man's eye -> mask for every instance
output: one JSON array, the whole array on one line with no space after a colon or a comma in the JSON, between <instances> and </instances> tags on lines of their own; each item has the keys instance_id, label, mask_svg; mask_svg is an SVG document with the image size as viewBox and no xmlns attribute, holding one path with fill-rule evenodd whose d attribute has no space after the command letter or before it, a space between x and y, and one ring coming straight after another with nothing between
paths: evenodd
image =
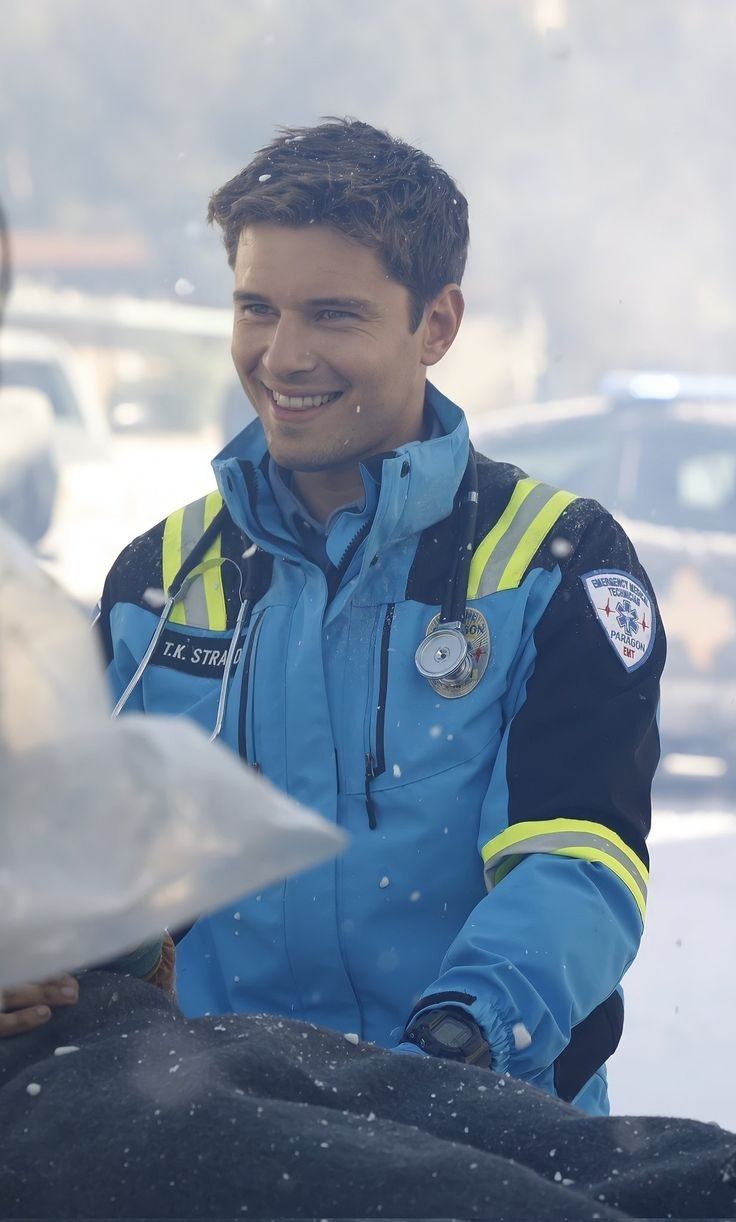
<instances>
[{"instance_id":1,"label":"man's eye","mask_svg":"<svg viewBox=\"0 0 736 1222\"><path fill-rule=\"evenodd\" d=\"M326 309L320 312L320 317L328 321L338 320L357 317L355 314L348 311L336 309Z\"/></svg>"},{"instance_id":2,"label":"man's eye","mask_svg":"<svg viewBox=\"0 0 736 1222\"><path fill-rule=\"evenodd\" d=\"M255 303L241 302L239 305L239 313L242 315L259 316L266 316L269 312L271 308L263 303Z\"/></svg>"}]
</instances>

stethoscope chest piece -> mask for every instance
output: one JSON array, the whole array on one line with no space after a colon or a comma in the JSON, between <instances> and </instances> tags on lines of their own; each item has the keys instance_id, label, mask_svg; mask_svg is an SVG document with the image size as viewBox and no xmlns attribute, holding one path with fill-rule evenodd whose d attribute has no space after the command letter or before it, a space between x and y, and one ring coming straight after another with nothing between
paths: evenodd
<instances>
[{"instance_id":1,"label":"stethoscope chest piece","mask_svg":"<svg viewBox=\"0 0 736 1222\"><path fill-rule=\"evenodd\" d=\"M452 699L466 694L474 688L485 670L489 640L487 625L482 615L467 605L468 584L474 546L479 497L476 458L471 444L466 468L457 494L455 514L457 534L452 566L449 572L441 609L428 626L426 635L415 652L415 662L418 672L438 694ZM469 637L478 631L476 620L481 621L485 630L486 651L476 649Z\"/></svg>"},{"instance_id":2,"label":"stethoscope chest piece","mask_svg":"<svg viewBox=\"0 0 736 1222\"><path fill-rule=\"evenodd\" d=\"M489 664L491 653L491 639L488 623L478 607L467 606L463 623L443 621L438 613L427 626L426 634L415 654L415 663L419 673L437 694L447 699L456 699L472 692L481 680Z\"/></svg>"},{"instance_id":3,"label":"stethoscope chest piece","mask_svg":"<svg viewBox=\"0 0 736 1222\"><path fill-rule=\"evenodd\" d=\"M415 661L419 673L428 680L452 684L463 684L472 673L472 663L468 643L459 625L445 625L430 631L416 650Z\"/></svg>"}]
</instances>

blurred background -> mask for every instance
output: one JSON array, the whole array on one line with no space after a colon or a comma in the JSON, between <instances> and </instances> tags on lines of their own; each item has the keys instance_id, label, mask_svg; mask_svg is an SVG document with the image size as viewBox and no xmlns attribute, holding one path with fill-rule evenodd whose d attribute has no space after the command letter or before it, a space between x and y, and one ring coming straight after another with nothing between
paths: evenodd
<instances>
[{"instance_id":1,"label":"blurred background","mask_svg":"<svg viewBox=\"0 0 736 1222\"><path fill-rule=\"evenodd\" d=\"M467 311L461 334L433 380L468 411L478 447L574 491L597 496L622 518L654 580L671 641L654 840L667 841L655 933L632 975L631 995L641 1021L619 1056L619 1108L684 1111L736 1125L736 1111L717 1074L673 1082L666 1065L722 1038L721 1015L736 1003L724 911L731 914L736 798L736 356L736 164L730 147L736 92L736 5L724 0L384 0L352 6L326 0L36 0L26 5L0 0L0 201L7 218L0 355L0 510L76 600L91 608L113 558L131 537L213 485L208 460L253 416L229 364L231 277L218 235L204 222L209 194L242 167L279 125L307 125L328 114L357 116L421 146L449 170L469 199L472 243L465 284ZM652 1069L653 1045L659 1050L661 1073Z\"/></svg>"}]
</instances>

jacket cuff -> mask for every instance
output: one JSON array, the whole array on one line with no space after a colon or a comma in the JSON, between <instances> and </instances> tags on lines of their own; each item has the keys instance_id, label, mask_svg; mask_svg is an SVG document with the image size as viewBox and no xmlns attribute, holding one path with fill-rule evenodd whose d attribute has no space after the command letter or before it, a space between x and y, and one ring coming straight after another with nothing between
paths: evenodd
<instances>
[{"instance_id":1,"label":"jacket cuff","mask_svg":"<svg viewBox=\"0 0 736 1222\"><path fill-rule=\"evenodd\" d=\"M418 1015L435 1010L451 1008L462 1009L477 1023L490 1047L491 1057L491 1067L495 1073L504 1074L510 1072L510 1060L516 1046L513 1028L514 1020L506 1020L492 1006L475 1000L469 1004L448 997L423 1006L421 1000L414 1009L410 1021L414 1021Z\"/></svg>"}]
</instances>

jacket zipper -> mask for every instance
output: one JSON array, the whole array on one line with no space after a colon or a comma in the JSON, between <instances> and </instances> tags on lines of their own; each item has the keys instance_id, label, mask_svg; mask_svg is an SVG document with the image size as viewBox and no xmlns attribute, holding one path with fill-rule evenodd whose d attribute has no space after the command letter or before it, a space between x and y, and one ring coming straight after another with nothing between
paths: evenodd
<instances>
[{"instance_id":1,"label":"jacket zipper","mask_svg":"<svg viewBox=\"0 0 736 1222\"><path fill-rule=\"evenodd\" d=\"M372 521L365 521L358 530L345 549L337 565L331 567L327 574L328 602L332 601L339 588L343 578L358 548L371 531Z\"/></svg>"},{"instance_id":2,"label":"jacket zipper","mask_svg":"<svg viewBox=\"0 0 736 1222\"><path fill-rule=\"evenodd\" d=\"M240 756L256 771L260 772L260 767L255 759L255 742L253 728L253 715L251 695L251 675L255 642L258 635L264 612L262 608L254 618L247 646L243 667L239 716L238 739L238 748ZM251 732L250 752L248 748L248 727L250 721ZM249 719L249 710L251 714Z\"/></svg>"},{"instance_id":3,"label":"jacket zipper","mask_svg":"<svg viewBox=\"0 0 736 1222\"><path fill-rule=\"evenodd\" d=\"M373 736L369 733L368 750L365 755L365 777L364 781L365 797L369 828L374 831L377 826L375 803L371 790L371 782L385 772L385 718L388 678L388 661L390 637L395 605L390 603L386 608L381 633L379 663L379 684L375 715L371 711L371 725Z\"/></svg>"}]
</instances>

